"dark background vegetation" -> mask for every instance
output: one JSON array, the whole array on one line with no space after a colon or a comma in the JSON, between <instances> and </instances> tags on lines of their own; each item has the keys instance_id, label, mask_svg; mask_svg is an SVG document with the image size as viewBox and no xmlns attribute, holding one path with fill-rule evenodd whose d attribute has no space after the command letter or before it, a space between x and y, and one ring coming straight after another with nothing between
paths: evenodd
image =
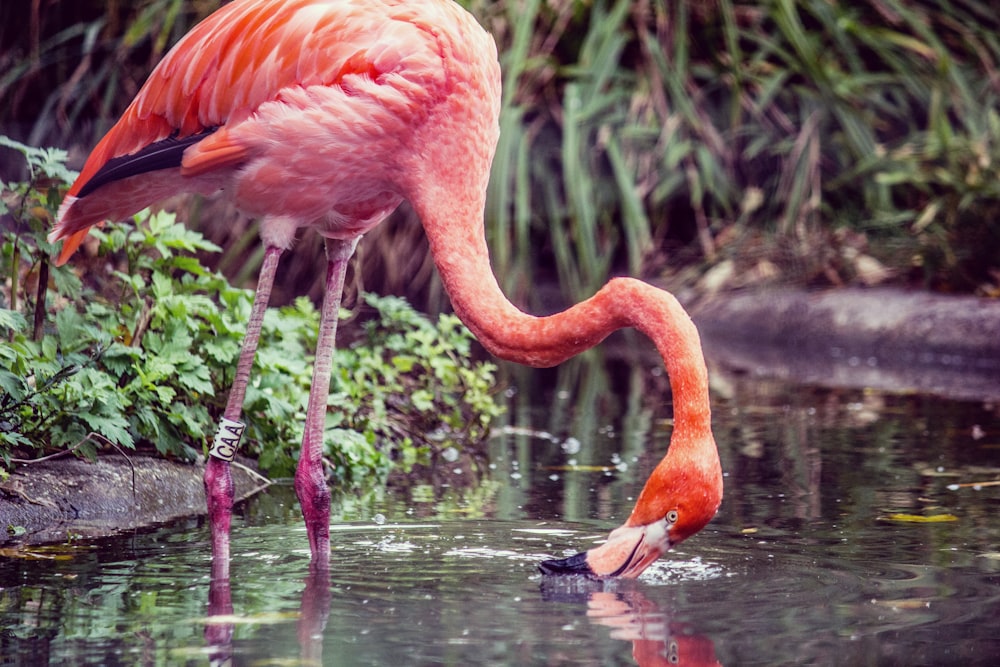
<instances>
[{"instance_id":1,"label":"dark background vegetation","mask_svg":"<svg viewBox=\"0 0 1000 667\"><path fill-rule=\"evenodd\" d=\"M550 309L587 295L614 273L628 273L700 292L777 282L813 286L889 282L952 292L1000 294L1000 147L1000 17L992 0L777 0L749 2L726 0L525 0L500 2L466 1L499 43L505 79L502 137L494 167L486 221L496 269L511 297L533 310ZM26 143L67 147L75 167L128 103L154 64L186 30L221 4L218 0L17 0L0 4L0 132ZM360 278L366 289L405 294L422 308L446 307L418 226L405 209L363 241ZM251 224L216 202L184 201L172 203L191 224L228 250L215 262L239 284L253 281L260 255ZM287 302L297 294L320 295L321 245L306 236L295 249L302 261L285 261L277 298ZM0 178L11 178L22 161L0 152Z\"/></svg>"}]
</instances>

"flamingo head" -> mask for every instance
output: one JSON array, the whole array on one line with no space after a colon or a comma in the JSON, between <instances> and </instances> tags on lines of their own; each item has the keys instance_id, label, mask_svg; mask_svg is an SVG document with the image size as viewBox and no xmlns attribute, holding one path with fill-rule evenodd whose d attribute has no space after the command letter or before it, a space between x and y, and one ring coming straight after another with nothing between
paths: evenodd
<instances>
[{"instance_id":1,"label":"flamingo head","mask_svg":"<svg viewBox=\"0 0 1000 667\"><path fill-rule=\"evenodd\" d=\"M716 514L722 498L722 474L717 454L713 457L666 457L654 471L640 495L635 508L625 524L612 531L606 541L594 548L565 559L546 560L538 565L542 573L548 575L574 574L597 578L636 578L652 563L668 550L702 529Z\"/></svg>"},{"instance_id":2,"label":"flamingo head","mask_svg":"<svg viewBox=\"0 0 1000 667\"><path fill-rule=\"evenodd\" d=\"M597 578L635 578L671 546L669 533L670 527L669 517L651 524L632 526L626 524L612 531L604 543L592 549L564 559L547 560L539 564L540 571L546 575L580 575Z\"/></svg>"}]
</instances>

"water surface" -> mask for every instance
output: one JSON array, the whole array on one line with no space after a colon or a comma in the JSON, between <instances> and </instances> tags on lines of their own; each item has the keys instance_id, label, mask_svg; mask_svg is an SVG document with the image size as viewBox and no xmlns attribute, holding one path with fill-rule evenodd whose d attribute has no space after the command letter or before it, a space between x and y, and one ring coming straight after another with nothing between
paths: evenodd
<instances>
[{"instance_id":1,"label":"water surface","mask_svg":"<svg viewBox=\"0 0 1000 667\"><path fill-rule=\"evenodd\" d=\"M242 506L234 523L230 587L210 586L208 530L199 518L113 539L7 552L0 563L0 652L3 664L242 664L417 665L804 664L996 664L1000 657L1000 487L980 484L1000 479L997 405L855 390L809 389L713 373L714 423L726 477L723 507L715 521L635 581L596 585L585 581L544 579L535 571L538 560L588 547L622 521L669 438L669 405L662 400L665 378L642 367L579 363L556 372L511 375L507 389L511 408L490 444L489 479L478 485L460 463L440 466L433 479L399 484L386 492L336 500L330 577L310 575L308 544L291 488L280 484Z\"/></svg>"}]
</instances>

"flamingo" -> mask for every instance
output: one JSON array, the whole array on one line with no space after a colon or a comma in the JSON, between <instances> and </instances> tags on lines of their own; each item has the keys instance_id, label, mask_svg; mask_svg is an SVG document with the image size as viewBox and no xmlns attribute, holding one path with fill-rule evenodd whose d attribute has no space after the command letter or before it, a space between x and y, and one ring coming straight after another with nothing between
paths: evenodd
<instances>
[{"instance_id":1,"label":"flamingo","mask_svg":"<svg viewBox=\"0 0 1000 667\"><path fill-rule=\"evenodd\" d=\"M597 576L634 577L672 545L700 530L714 515L722 499L721 466L711 430L707 375L697 330L680 304L668 293L636 279L614 278L592 297L553 317L535 317L518 310L503 294L492 271L484 233L485 192L499 132L500 70L494 41L469 13L450 0L237 0L217 10L183 37L156 67L120 119L96 145L64 200L49 240L63 242L56 264L66 263L93 225L108 219L123 219L175 193L225 193L245 215L258 217L265 254L243 345L223 417L207 458L204 476L214 564L228 562L233 493L230 465L244 427L239 420L263 318L281 253L292 245L299 228L312 227L324 238L328 262L313 376L295 482L315 567L328 568L330 498L321 458L337 318L346 267L359 238L407 199L423 224L433 258L456 313L493 356L537 367L549 367L599 343L614 330L633 326L651 338L663 357L673 390L675 423L667 456L656 466L626 524L612 532L607 544L567 559L542 563L544 573L581 572Z\"/></svg>"}]
</instances>

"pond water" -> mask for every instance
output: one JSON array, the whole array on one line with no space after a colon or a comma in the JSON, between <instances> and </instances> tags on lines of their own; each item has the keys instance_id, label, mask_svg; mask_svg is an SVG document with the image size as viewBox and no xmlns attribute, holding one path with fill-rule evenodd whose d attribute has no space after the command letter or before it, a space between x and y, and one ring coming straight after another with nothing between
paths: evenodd
<instances>
[{"instance_id":1,"label":"pond water","mask_svg":"<svg viewBox=\"0 0 1000 667\"><path fill-rule=\"evenodd\" d=\"M542 579L535 568L540 559L587 548L621 522L668 439L670 413L660 372L591 357L556 371L510 371L507 393L511 407L490 443L489 479L477 485L460 461L437 469L434 478L335 502L330 578L310 575L307 539L290 486L279 485L242 505L234 525L230 587L210 586L208 527L198 518L118 538L7 552L0 563L0 664L201 665L383 665L552 665L999 664L1000 652L1000 487L982 483L1000 479L1000 406L981 402L952 402L927 396L799 387L713 372L714 423L726 478L722 511L708 527L655 564L637 581L597 585L583 581Z\"/></svg>"}]
</instances>

